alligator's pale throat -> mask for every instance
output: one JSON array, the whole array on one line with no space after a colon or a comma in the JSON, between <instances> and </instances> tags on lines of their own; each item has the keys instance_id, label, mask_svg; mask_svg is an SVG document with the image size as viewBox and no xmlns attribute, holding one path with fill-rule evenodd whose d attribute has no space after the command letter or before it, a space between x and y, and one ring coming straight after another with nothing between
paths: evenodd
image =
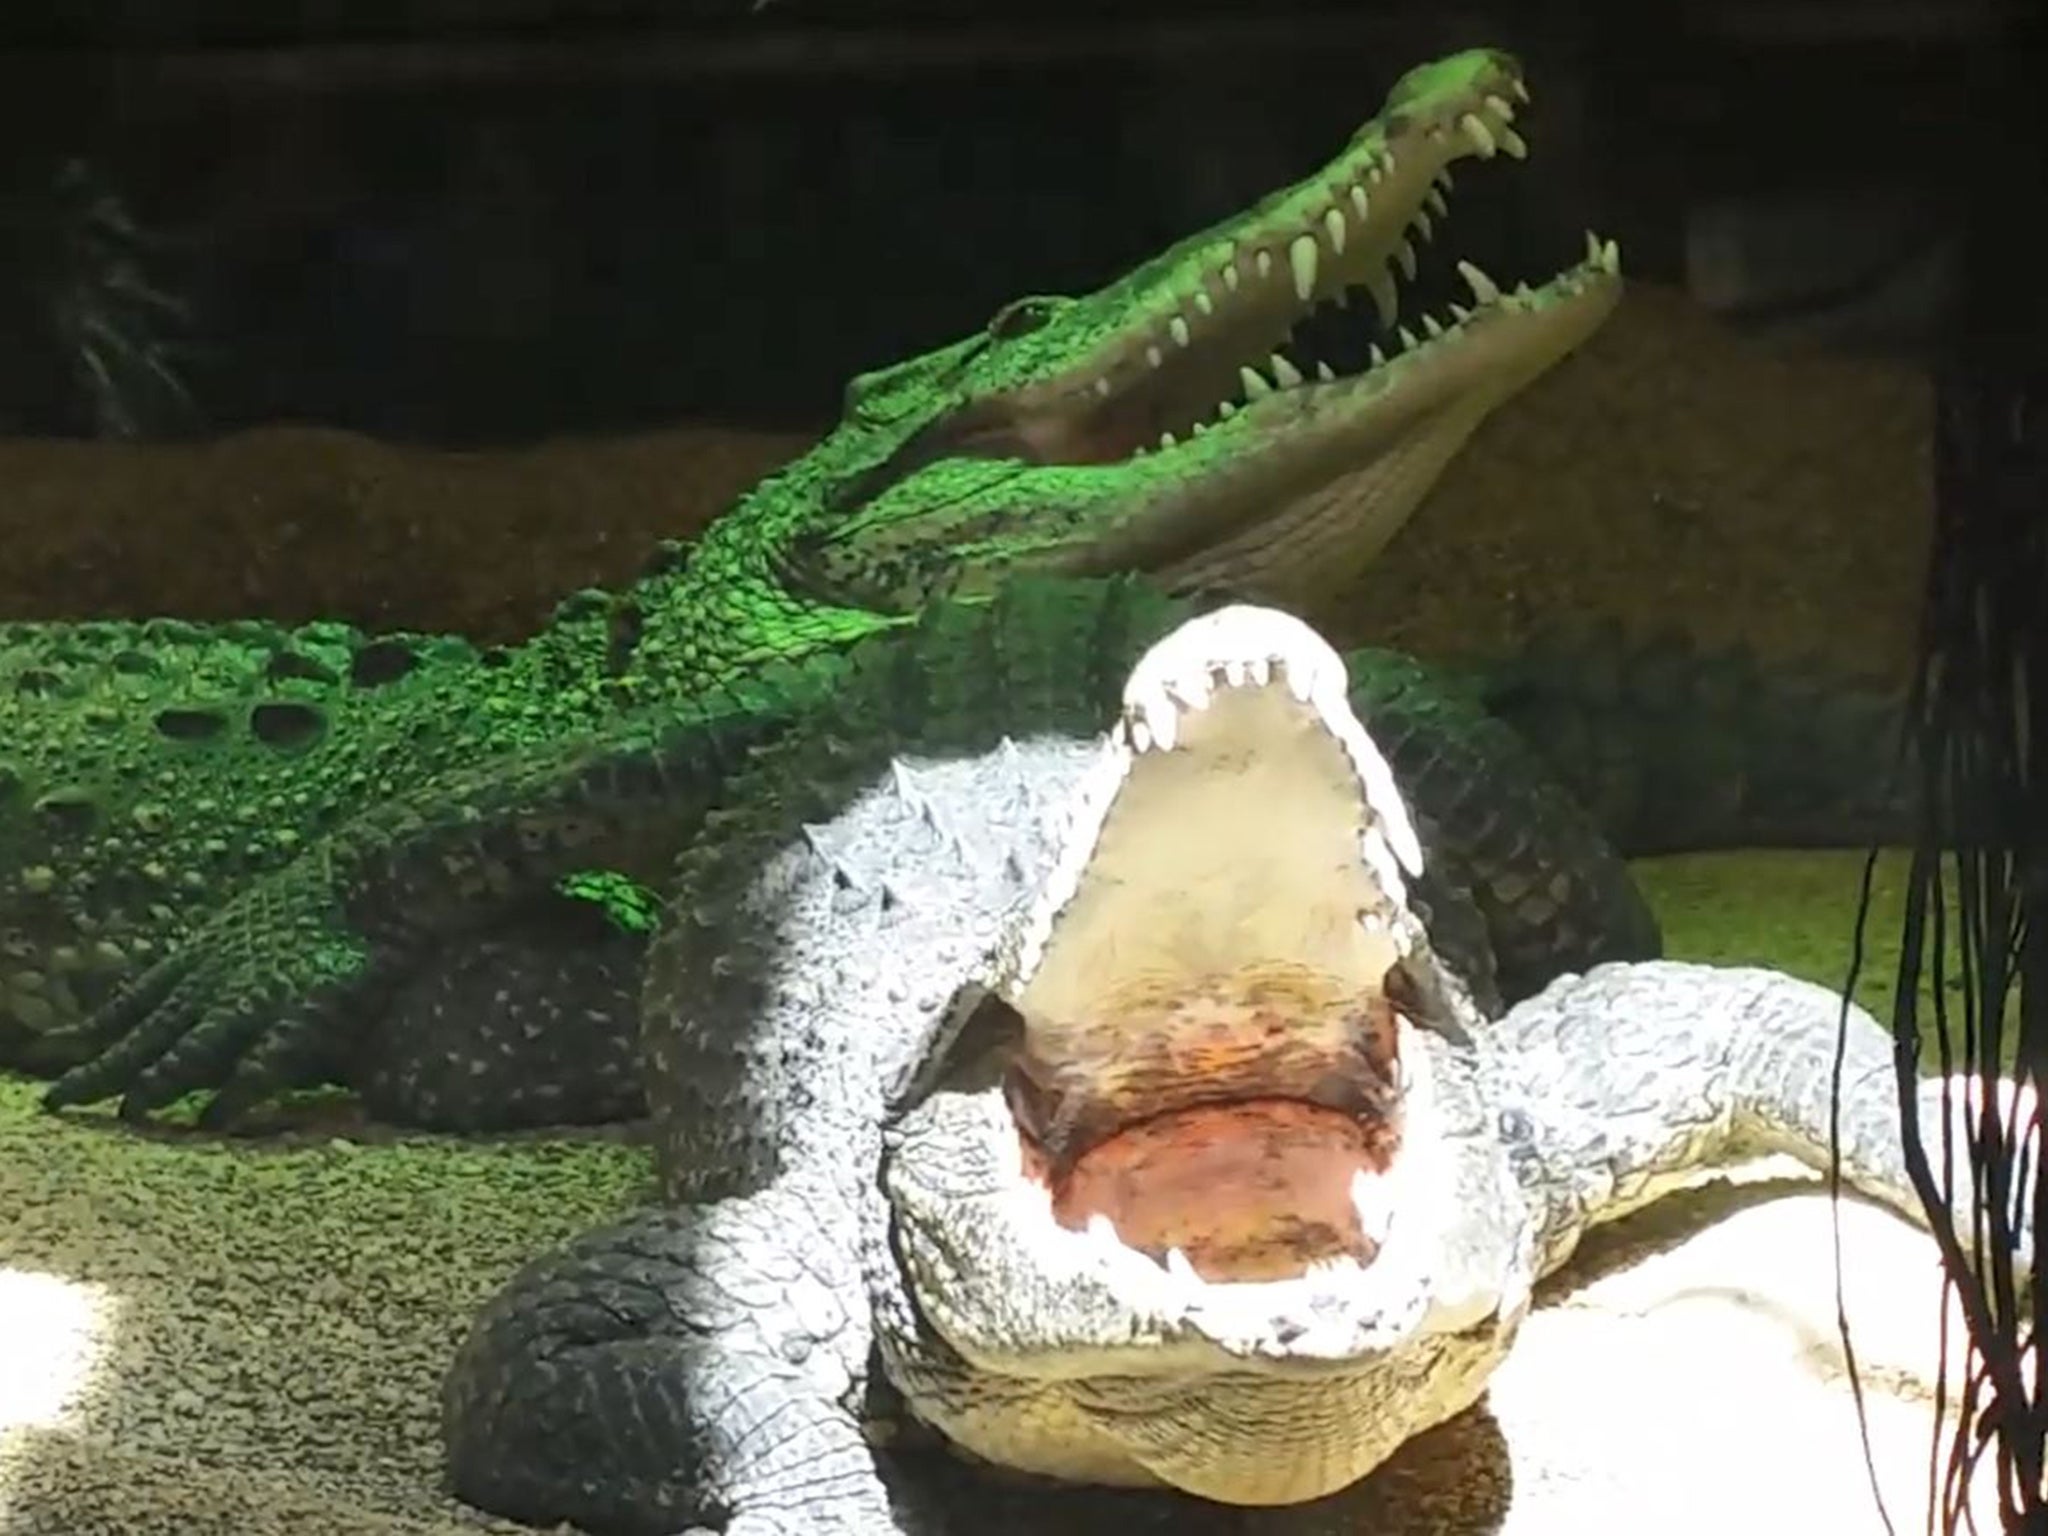
<instances>
[{"instance_id":1,"label":"alligator's pale throat","mask_svg":"<svg viewBox=\"0 0 2048 1536\"><path fill-rule=\"evenodd\" d=\"M1387 865L1385 834L1361 794L1358 770L1316 706L1315 677L1295 678L1285 665L1169 681L1168 693L1133 708L1124 733L1133 755L1074 892L1056 918L1037 966L1014 1000L1024 1028L1005 1085L1024 1140L1027 1176L1047 1185L1055 1219L1073 1231L1102 1220L1122 1243L1208 1281L1276 1280L1299 1276L1311 1262L1346 1257L1369 1265L1387 1236L1389 1180L1400 1153L1404 1113L1400 1017L1386 980L1403 961L1387 915L1392 897L1361 846Z\"/></svg>"}]
</instances>

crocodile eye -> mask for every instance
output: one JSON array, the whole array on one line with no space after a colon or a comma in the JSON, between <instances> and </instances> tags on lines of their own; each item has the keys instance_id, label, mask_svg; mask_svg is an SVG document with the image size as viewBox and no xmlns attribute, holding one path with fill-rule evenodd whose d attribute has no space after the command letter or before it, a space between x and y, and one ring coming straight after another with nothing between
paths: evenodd
<instances>
[{"instance_id":1,"label":"crocodile eye","mask_svg":"<svg viewBox=\"0 0 2048 1536\"><path fill-rule=\"evenodd\" d=\"M989 322L986 329L989 337L996 340L1006 340L1027 334L1044 326L1052 317L1056 305L1052 299L1044 297L1027 297L1015 301L1001 309Z\"/></svg>"}]
</instances>

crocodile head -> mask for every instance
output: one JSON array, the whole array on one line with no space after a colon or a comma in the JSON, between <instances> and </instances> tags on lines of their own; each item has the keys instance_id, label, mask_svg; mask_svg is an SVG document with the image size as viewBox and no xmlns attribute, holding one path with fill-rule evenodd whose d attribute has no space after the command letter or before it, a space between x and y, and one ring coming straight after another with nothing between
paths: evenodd
<instances>
[{"instance_id":1,"label":"crocodile head","mask_svg":"<svg viewBox=\"0 0 2048 1536\"><path fill-rule=\"evenodd\" d=\"M1620 289L1616 247L1589 237L1586 258L1541 286L1502 289L1470 263L1458 264L1472 301L1400 324L1400 282L1417 274L1417 248L1443 216L1454 162L1528 152L1513 123L1528 95L1515 59L1482 49L1411 70L1347 146L1320 170L1208 230L1184 239L1088 297L1024 297L1001 310L980 334L852 383L842 426L774 484L777 579L824 601L873 612L906 613L935 596L978 596L1016 570L1085 575L1144 570L1182 589L1204 587L1301 607L1356 574L1391 537L1486 414L1587 339L1613 307ZM1361 370L1340 375L1312 354L1332 323L1358 334ZM1388 336L1385 352L1362 344L1376 309Z\"/></svg>"},{"instance_id":2,"label":"crocodile head","mask_svg":"<svg viewBox=\"0 0 2048 1536\"><path fill-rule=\"evenodd\" d=\"M1355 1481L1409 1437L1472 1403L1527 1305L1532 1230L1480 1085L1471 1001L1435 955L1405 893L1421 854L1387 765L1347 705L1344 666L1312 629L1275 611L1238 606L1187 624L1147 654L1130 677L1123 716L1087 777L1044 888L1010 931L994 978L956 1001L956 1018L892 1128L883 1179L904 1286L953 1382L922 1393L931 1365L898 1373L917 1412L974 1455L1067 1480L1167 1485L1222 1502L1278 1505L1313 1498Z\"/></svg>"}]
</instances>

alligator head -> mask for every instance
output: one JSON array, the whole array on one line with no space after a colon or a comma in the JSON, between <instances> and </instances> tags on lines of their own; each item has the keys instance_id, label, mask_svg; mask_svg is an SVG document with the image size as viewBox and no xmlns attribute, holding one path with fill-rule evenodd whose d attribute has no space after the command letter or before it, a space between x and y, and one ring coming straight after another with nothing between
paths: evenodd
<instances>
[{"instance_id":1,"label":"alligator head","mask_svg":"<svg viewBox=\"0 0 2048 1536\"><path fill-rule=\"evenodd\" d=\"M1435 954L1406 894L1421 854L1387 764L1348 707L1343 663L1308 626L1271 610L1234 607L1182 626L1131 673L1122 719L1086 776L1043 891L1016 919L993 977L956 1001L955 1018L891 1130L883 1180L901 1272L933 1356L894 1370L915 1410L970 1453L1067 1480L1168 1485L1218 1501L1268 1505L1311 1499L1357 1480L1406 1439L1473 1402L1526 1307L1534 1258L1528 1216L1481 1090L1471 1000Z\"/></svg>"},{"instance_id":2,"label":"alligator head","mask_svg":"<svg viewBox=\"0 0 2048 1536\"><path fill-rule=\"evenodd\" d=\"M1515 59L1482 49L1411 70L1340 154L1311 176L1167 250L1086 298L1028 297L1006 306L980 334L851 383L843 422L815 451L759 490L751 524L774 523L776 578L816 598L866 612L907 613L935 596L983 594L1015 570L1082 575L1145 570L1180 588L1206 587L1298 606L1354 576L1394 534L1483 417L1589 337L1619 297L1618 250L1589 236L1586 259L1538 288L1502 289L1470 263L1459 264L1473 302L1399 325L1399 281L1417 273L1416 247L1443 215L1454 162L1528 152L1513 122L1527 94ZM1356 295L1358 314L1336 318L1366 333L1375 308L1390 338L1361 371L1343 377L1315 359L1311 317Z\"/></svg>"}]
</instances>

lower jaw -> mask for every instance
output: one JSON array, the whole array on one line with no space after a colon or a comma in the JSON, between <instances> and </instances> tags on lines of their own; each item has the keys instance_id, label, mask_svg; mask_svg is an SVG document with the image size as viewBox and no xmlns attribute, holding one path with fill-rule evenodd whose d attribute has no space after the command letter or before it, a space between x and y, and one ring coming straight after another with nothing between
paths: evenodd
<instances>
[{"instance_id":1,"label":"lower jaw","mask_svg":"<svg viewBox=\"0 0 2048 1536\"><path fill-rule=\"evenodd\" d=\"M1213 1283L1295 1279L1313 1263L1348 1257L1365 1266L1377 1256L1378 1244L1365 1231L1353 1197L1355 1180L1383 1175L1394 1149L1392 1128L1294 1099L1257 1099L1178 1110L1138 1122L1087 1148L1053 1185L1053 1213L1060 1224L1078 1232L1097 1216L1112 1221L1123 1244L1163 1262L1177 1249L1200 1279Z\"/></svg>"}]
</instances>

